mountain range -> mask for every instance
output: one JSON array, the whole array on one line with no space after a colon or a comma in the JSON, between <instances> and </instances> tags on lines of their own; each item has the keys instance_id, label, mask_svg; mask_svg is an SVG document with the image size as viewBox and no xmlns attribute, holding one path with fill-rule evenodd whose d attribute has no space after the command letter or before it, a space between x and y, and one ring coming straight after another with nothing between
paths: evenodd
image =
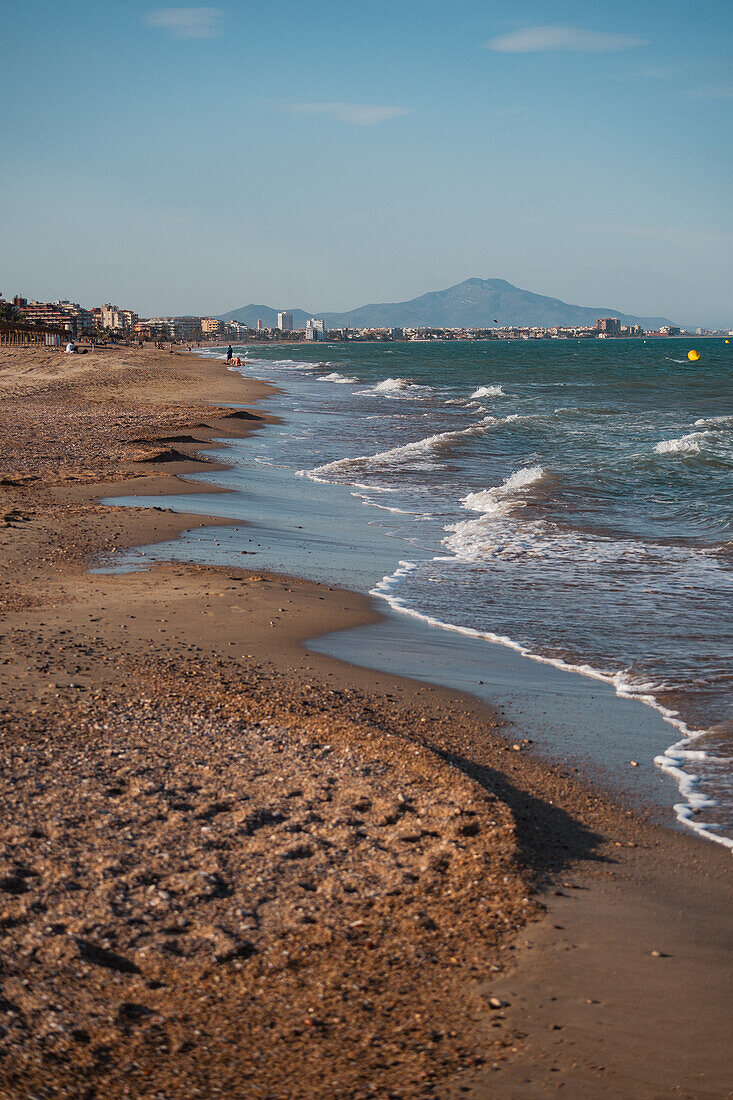
<instances>
[{"instance_id":1,"label":"mountain range","mask_svg":"<svg viewBox=\"0 0 733 1100\"><path fill-rule=\"evenodd\" d=\"M572 326L593 325L599 317L616 316L623 325L637 324L647 329L656 329L672 322L662 317L639 317L625 314L610 307L587 307L569 304L557 299L518 288L504 280L471 278L445 290L431 292L405 302L368 304L345 313L318 311L310 313L301 309L291 309L295 329L303 329L309 317L323 317L328 328L426 327L490 327L496 322L501 326ZM277 323L277 310L268 306L251 304L218 316L225 321L235 320L254 328L260 319L265 327L274 328Z\"/></svg>"}]
</instances>

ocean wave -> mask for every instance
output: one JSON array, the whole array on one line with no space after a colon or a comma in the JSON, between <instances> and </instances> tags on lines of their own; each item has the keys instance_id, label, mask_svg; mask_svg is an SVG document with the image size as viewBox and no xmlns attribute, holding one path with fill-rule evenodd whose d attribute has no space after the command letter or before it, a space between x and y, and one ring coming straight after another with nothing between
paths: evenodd
<instances>
[{"instance_id":1,"label":"ocean wave","mask_svg":"<svg viewBox=\"0 0 733 1100\"><path fill-rule=\"evenodd\" d=\"M379 395L391 398L413 398L431 392L431 387L417 383L408 379L390 377L363 391L357 391L359 396L370 396Z\"/></svg>"},{"instance_id":2,"label":"ocean wave","mask_svg":"<svg viewBox=\"0 0 733 1100\"><path fill-rule=\"evenodd\" d=\"M252 357L246 360L248 365L266 369L270 371L280 369L291 371L303 371L312 372L317 369L317 364L307 361L302 361L288 358L280 359L260 359Z\"/></svg>"},{"instance_id":3,"label":"ocean wave","mask_svg":"<svg viewBox=\"0 0 733 1100\"><path fill-rule=\"evenodd\" d=\"M470 396L472 400L484 397L491 397L506 396L500 383L495 385L481 386L476 389Z\"/></svg>"},{"instance_id":4,"label":"ocean wave","mask_svg":"<svg viewBox=\"0 0 733 1100\"><path fill-rule=\"evenodd\" d=\"M704 427L733 428L733 415L724 415L705 418L700 418L694 422L694 426L699 427Z\"/></svg>"},{"instance_id":5,"label":"ocean wave","mask_svg":"<svg viewBox=\"0 0 733 1100\"><path fill-rule=\"evenodd\" d=\"M351 377L342 375L336 371L318 377L318 381L327 382L331 382L339 384L347 384L358 383L359 379L355 377Z\"/></svg>"},{"instance_id":6,"label":"ocean wave","mask_svg":"<svg viewBox=\"0 0 733 1100\"><path fill-rule=\"evenodd\" d=\"M541 466L537 465L532 467L521 468L506 478L501 485L485 490L471 493L462 499L463 506L467 509L487 514L502 509L507 504L515 505L521 503L521 495L526 489L542 480L547 473Z\"/></svg>"},{"instance_id":7,"label":"ocean wave","mask_svg":"<svg viewBox=\"0 0 733 1100\"><path fill-rule=\"evenodd\" d=\"M516 510L526 505L530 490L546 478L547 471L538 465L521 469L508 476L502 484L489 489L471 493L462 499L463 508L481 513L477 518L463 520L447 526L445 530L450 533L443 544L457 557L464 561L474 561L496 551L499 545L504 551L507 546L507 532L498 530L495 525L496 518L509 516ZM521 545L526 545L522 536Z\"/></svg>"},{"instance_id":8,"label":"ocean wave","mask_svg":"<svg viewBox=\"0 0 733 1100\"><path fill-rule=\"evenodd\" d=\"M410 443L371 455L339 459L317 467L309 471L299 471L300 475L314 478L335 476L341 477L356 473L366 473L375 472L381 469L413 463L419 463L418 468L436 452L446 448L459 439L485 433L497 422L496 418L487 417L479 423L467 428L438 433Z\"/></svg>"},{"instance_id":9,"label":"ocean wave","mask_svg":"<svg viewBox=\"0 0 733 1100\"><path fill-rule=\"evenodd\" d=\"M679 821L702 837L720 844L733 851L733 838L718 834L716 825L699 819L700 810L716 806L715 800L699 791L701 776L685 769L685 765L715 760L707 752L691 747L710 731L692 730L679 718L679 713L661 704L652 692L660 690L658 686L629 675L628 671L603 670L586 663L573 663L559 657L551 657L535 652L511 637L447 622L409 606L404 598L392 591L403 579L420 566L420 562L400 561L397 570L385 577L370 591L370 595L383 600L396 612L418 619L436 628L507 647L528 659L609 684L618 696L650 706L668 723L681 732L684 737L655 758L654 763L674 778L684 801L675 805L674 810Z\"/></svg>"},{"instance_id":10,"label":"ocean wave","mask_svg":"<svg viewBox=\"0 0 733 1100\"><path fill-rule=\"evenodd\" d=\"M654 448L654 452L658 454L674 453L691 454L701 453L700 442L709 437L710 433L705 431L699 432L690 433L681 437L668 440L660 441Z\"/></svg>"}]
</instances>

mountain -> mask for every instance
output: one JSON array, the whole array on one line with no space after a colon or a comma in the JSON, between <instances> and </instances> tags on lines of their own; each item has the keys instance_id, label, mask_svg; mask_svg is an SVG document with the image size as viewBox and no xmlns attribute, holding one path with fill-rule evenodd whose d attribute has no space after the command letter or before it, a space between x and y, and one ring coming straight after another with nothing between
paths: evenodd
<instances>
[{"instance_id":1,"label":"mountain","mask_svg":"<svg viewBox=\"0 0 733 1100\"><path fill-rule=\"evenodd\" d=\"M445 290L428 293L406 302L369 304L345 313L325 313L307 314L300 310L293 310L295 328L303 328L308 316L324 317L329 328L426 327L491 327L495 319L499 325L534 326L549 327L555 325L593 325L598 317L615 316L624 324L638 324L647 329L656 329L672 322L662 317L639 317L625 314L610 307L586 307L565 303L560 300L520 289L503 280L471 278ZM259 317L269 327L276 325L276 311L264 306L249 306L223 315L221 319L245 321L254 327Z\"/></svg>"},{"instance_id":2,"label":"mountain","mask_svg":"<svg viewBox=\"0 0 733 1100\"><path fill-rule=\"evenodd\" d=\"M663 318L643 318L627 315L609 307L584 307L565 303L558 299L536 294L516 287L504 280L471 278L446 290L428 293L410 301L391 304L371 304L347 313L325 315L329 327L377 327L390 326L413 327L490 327L495 318L500 325L535 326L574 325L593 325L600 316L615 316L624 324L640 324L648 329L668 322Z\"/></svg>"},{"instance_id":3,"label":"mountain","mask_svg":"<svg viewBox=\"0 0 733 1100\"><path fill-rule=\"evenodd\" d=\"M280 311L264 305L251 304L218 316L221 321L237 321L244 324L251 328L256 328L257 322L261 318L265 327L275 328L277 324L277 315ZM299 309L292 309L294 329L304 329L307 319L315 315Z\"/></svg>"}]
</instances>

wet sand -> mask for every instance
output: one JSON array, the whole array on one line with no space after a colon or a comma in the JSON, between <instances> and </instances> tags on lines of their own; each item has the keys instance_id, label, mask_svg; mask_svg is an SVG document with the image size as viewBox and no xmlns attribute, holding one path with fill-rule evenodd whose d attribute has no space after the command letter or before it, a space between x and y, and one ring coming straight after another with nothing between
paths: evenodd
<instances>
[{"instance_id":1,"label":"wet sand","mask_svg":"<svg viewBox=\"0 0 733 1100\"><path fill-rule=\"evenodd\" d=\"M2 686L3 815L0 878L0 1096L527 1097L563 1090L564 1096L725 1097L730 1087L730 857L713 846L648 824L564 771L538 762L489 709L472 697L355 667L302 650L303 640L377 618L367 599L352 593L264 573L167 563L134 575L88 573L87 566L126 547L168 539L202 518L98 505L110 492L196 491L179 477L204 467L206 441L253 430L259 408L235 416L223 405L254 403L269 391L201 358L124 349L76 358L47 349L0 351Z\"/></svg>"}]
</instances>

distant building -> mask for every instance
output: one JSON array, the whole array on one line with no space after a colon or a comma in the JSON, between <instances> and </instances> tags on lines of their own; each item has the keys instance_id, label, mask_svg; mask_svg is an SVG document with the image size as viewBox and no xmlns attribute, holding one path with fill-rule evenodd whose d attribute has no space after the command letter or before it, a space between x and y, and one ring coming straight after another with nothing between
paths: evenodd
<instances>
[{"instance_id":1,"label":"distant building","mask_svg":"<svg viewBox=\"0 0 733 1100\"><path fill-rule=\"evenodd\" d=\"M16 298L13 303L22 315L23 321L28 323L37 324L53 328L61 328L73 333L75 325L71 315L56 305L48 303L42 303L33 301L29 303L24 299Z\"/></svg>"},{"instance_id":2,"label":"distant building","mask_svg":"<svg viewBox=\"0 0 733 1100\"><path fill-rule=\"evenodd\" d=\"M264 332L265 327L262 319L257 319L256 332L260 333Z\"/></svg>"},{"instance_id":3,"label":"distant building","mask_svg":"<svg viewBox=\"0 0 733 1100\"><path fill-rule=\"evenodd\" d=\"M285 311L280 311L277 316L277 328L284 333L288 333L293 331L293 316L291 312Z\"/></svg>"},{"instance_id":4,"label":"distant building","mask_svg":"<svg viewBox=\"0 0 733 1100\"><path fill-rule=\"evenodd\" d=\"M309 318L306 323L305 336L306 341L324 341L327 337L325 319Z\"/></svg>"},{"instance_id":5,"label":"distant building","mask_svg":"<svg viewBox=\"0 0 733 1100\"><path fill-rule=\"evenodd\" d=\"M396 327L390 328L390 337L392 340L401 341L404 337L404 332L402 328Z\"/></svg>"},{"instance_id":6,"label":"distant building","mask_svg":"<svg viewBox=\"0 0 733 1100\"><path fill-rule=\"evenodd\" d=\"M149 318L144 321L138 321L133 327L133 333L152 339L168 339L172 338L174 334L172 330L174 318L154 317Z\"/></svg>"},{"instance_id":7,"label":"distant building","mask_svg":"<svg viewBox=\"0 0 733 1100\"><path fill-rule=\"evenodd\" d=\"M136 333L149 336L149 338L164 339L197 340L201 335L201 317L183 316L185 317L160 317L150 318L143 322L139 322L132 328Z\"/></svg>"},{"instance_id":8,"label":"distant building","mask_svg":"<svg viewBox=\"0 0 733 1100\"><path fill-rule=\"evenodd\" d=\"M621 327L619 319L611 317L599 318L596 322L596 330L600 333L604 333L609 336L616 336L620 335Z\"/></svg>"},{"instance_id":9,"label":"distant building","mask_svg":"<svg viewBox=\"0 0 733 1100\"><path fill-rule=\"evenodd\" d=\"M176 338L186 340L196 340L202 335L201 320L200 316L182 316L173 318L172 335Z\"/></svg>"},{"instance_id":10,"label":"distant building","mask_svg":"<svg viewBox=\"0 0 733 1100\"><path fill-rule=\"evenodd\" d=\"M201 331L204 336L213 336L218 335L222 332L223 322L216 318L206 317L202 317L200 321Z\"/></svg>"},{"instance_id":11,"label":"distant building","mask_svg":"<svg viewBox=\"0 0 733 1100\"><path fill-rule=\"evenodd\" d=\"M65 300L57 300L52 304L67 313L72 320L72 327L77 334L83 330L89 330L93 328L93 323L92 312L82 307L79 303L75 303Z\"/></svg>"},{"instance_id":12,"label":"distant building","mask_svg":"<svg viewBox=\"0 0 733 1100\"><path fill-rule=\"evenodd\" d=\"M669 325L660 327L660 332L669 336L679 336L681 332L680 327L672 325Z\"/></svg>"},{"instance_id":13,"label":"distant building","mask_svg":"<svg viewBox=\"0 0 733 1100\"><path fill-rule=\"evenodd\" d=\"M109 303L91 310L94 327L116 330L132 330L138 319L138 315L131 310L121 309L117 306Z\"/></svg>"}]
</instances>

